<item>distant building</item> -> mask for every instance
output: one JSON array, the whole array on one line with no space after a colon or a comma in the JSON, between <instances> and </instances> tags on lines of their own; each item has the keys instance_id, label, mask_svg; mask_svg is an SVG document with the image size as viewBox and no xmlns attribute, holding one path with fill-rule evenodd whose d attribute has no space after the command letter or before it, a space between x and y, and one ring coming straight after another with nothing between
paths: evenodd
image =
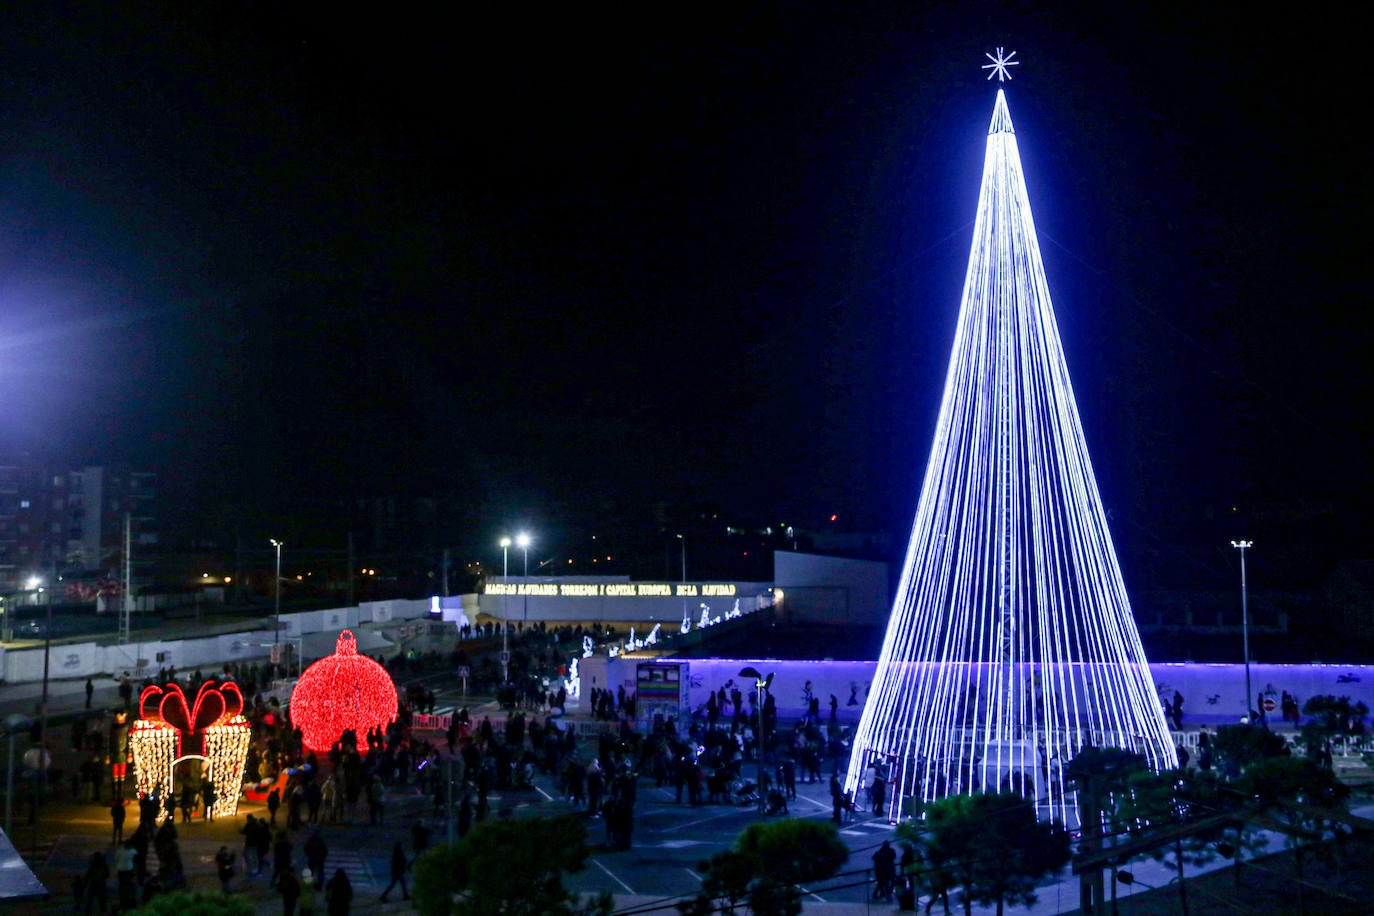
<instances>
[{"instance_id":1,"label":"distant building","mask_svg":"<svg viewBox=\"0 0 1374 916\"><path fill-rule=\"evenodd\" d=\"M76 590L76 594L58 593L56 601L93 600L98 592L122 574L125 522L129 522L134 555L158 544L156 474L122 467L93 466L66 468L25 457L0 465L0 594L10 595L53 587L60 579Z\"/></svg>"},{"instance_id":2,"label":"distant building","mask_svg":"<svg viewBox=\"0 0 1374 916\"><path fill-rule=\"evenodd\" d=\"M881 627L886 625L891 611L891 601L888 585L889 569L883 562L796 552L779 551L774 554L774 586L785 594L783 621L790 623Z\"/></svg>"},{"instance_id":3,"label":"distant building","mask_svg":"<svg viewBox=\"0 0 1374 916\"><path fill-rule=\"evenodd\" d=\"M1361 559L1342 562L1332 571L1324 588L1324 595L1329 612L1330 621L1346 641L1353 640L1363 643L1370 641L1368 636L1374 628L1374 560Z\"/></svg>"}]
</instances>

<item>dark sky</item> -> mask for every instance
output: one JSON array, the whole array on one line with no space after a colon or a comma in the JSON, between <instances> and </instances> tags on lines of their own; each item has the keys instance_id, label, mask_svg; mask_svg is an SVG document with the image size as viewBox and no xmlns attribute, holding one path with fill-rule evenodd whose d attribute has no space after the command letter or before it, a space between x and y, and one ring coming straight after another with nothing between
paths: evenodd
<instances>
[{"instance_id":1,"label":"dark sky","mask_svg":"<svg viewBox=\"0 0 1374 916\"><path fill-rule=\"evenodd\" d=\"M224 501L275 513L302 496L452 491L468 506L472 525L497 531L513 518L568 529L655 499L696 499L803 524L835 512L856 526L906 529L915 508L956 316L994 92L980 68L985 50L1005 45L1023 62L1008 90L1055 304L1105 501L1126 554L1232 504L1335 503L1352 523L1367 506L1369 353L1367 148L1357 135L1362 100L1344 22L1318 16L1241 19L1188 4L786 3L629 8L495 4L398 8L269 2L228 4L7 4L0 40L0 446L79 461L131 460L156 466L171 505L204 520Z\"/></svg>"}]
</instances>

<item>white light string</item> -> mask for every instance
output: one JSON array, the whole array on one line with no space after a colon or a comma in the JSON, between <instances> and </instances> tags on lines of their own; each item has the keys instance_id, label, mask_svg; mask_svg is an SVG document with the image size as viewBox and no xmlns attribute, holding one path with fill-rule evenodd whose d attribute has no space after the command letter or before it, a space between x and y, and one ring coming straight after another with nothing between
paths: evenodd
<instances>
[{"instance_id":1,"label":"white light string","mask_svg":"<svg viewBox=\"0 0 1374 916\"><path fill-rule=\"evenodd\" d=\"M894 605L869 696L856 731L845 789L857 793L868 765L879 762L888 777L887 814L895 820L907 795L929 800L960 792L1013 789L1035 799L1042 815L1077 825L1076 802L1062 770L1085 745L1114 746L1141 753L1155 769L1175 765L1175 752L1135 625L1094 477L1045 278L1016 141L1004 95L999 89L991 123L970 258L941 410Z\"/></svg>"}]
</instances>

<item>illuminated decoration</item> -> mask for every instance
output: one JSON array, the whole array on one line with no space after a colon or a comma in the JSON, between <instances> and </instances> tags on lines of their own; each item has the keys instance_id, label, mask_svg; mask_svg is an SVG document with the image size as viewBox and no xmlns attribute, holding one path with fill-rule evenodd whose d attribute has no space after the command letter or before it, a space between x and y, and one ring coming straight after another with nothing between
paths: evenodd
<instances>
[{"instance_id":1,"label":"illuminated decoration","mask_svg":"<svg viewBox=\"0 0 1374 916\"><path fill-rule=\"evenodd\" d=\"M697 624L698 628L704 628L719 623L722 618L718 615L713 617L711 614L711 609L709 605L704 602L700 604L700 610L701 614Z\"/></svg>"},{"instance_id":2,"label":"illuminated decoration","mask_svg":"<svg viewBox=\"0 0 1374 916\"><path fill-rule=\"evenodd\" d=\"M647 597L735 597L738 590L736 584L700 583L518 583L486 582L483 593L489 596L574 597L642 598Z\"/></svg>"},{"instance_id":3,"label":"illuminated decoration","mask_svg":"<svg viewBox=\"0 0 1374 916\"><path fill-rule=\"evenodd\" d=\"M328 751L341 737L346 730L352 730L359 738L358 751L366 752L365 734L374 728L385 728L396 718L398 706L396 688L389 674L380 664L357 652L356 640L351 630L343 630L337 640L335 653L317 661L304 671L292 692L290 704L291 721L301 729L304 747L318 751Z\"/></svg>"},{"instance_id":4,"label":"illuminated decoration","mask_svg":"<svg viewBox=\"0 0 1374 916\"><path fill-rule=\"evenodd\" d=\"M1016 51L1005 53L1003 47L997 47L995 55L991 53L984 53L991 63L982 65L982 69L989 71L986 80L991 81L995 76L1000 83L1011 80L1013 76L1008 68L1020 65L1014 59Z\"/></svg>"},{"instance_id":5,"label":"illuminated decoration","mask_svg":"<svg viewBox=\"0 0 1374 916\"><path fill-rule=\"evenodd\" d=\"M575 657L571 661L568 674L563 680L563 687L566 691L568 696L572 698L576 698L580 697L580 659Z\"/></svg>"},{"instance_id":6,"label":"illuminated decoration","mask_svg":"<svg viewBox=\"0 0 1374 916\"><path fill-rule=\"evenodd\" d=\"M135 763L136 785L139 796L145 797L158 789L164 796L174 790L174 767L181 760L199 758L209 765L204 777L212 780L216 788L215 816L233 816L237 811L247 753L251 738L251 727L242 714L244 704L242 694L235 683L207 681L200 686L194 705L188 707L182 687L173 681L164 687L153 685L144 688L139 697L139 718L130 729L129 740Z\"/></svg>"},{"instance_id":7,"label":"illuminated decoration","mask_svg":"<svg viewBox=\"0 0 1374 916\"><path fill-rule=\"evenodd\" d=\"M895 821L907 796L928 800L963 792L1011 789L1035 800L1041 814L1076 824L1076 803L1062 770L1085 745L1114 746L1142 754L1154 769L1175 766L1175 752L1134 622L1093 473L1048 290L1015 137L1003 90L999 88L991 122L970 258L937 427L894 604L869 695L854 737L845 789L856 792L867 768L875 763L888 781L887 814ZM999 52L993 62L1002 69L1012 62Z\"/></svg>"},{"instance_id":8,"label":"illuminated decoration","mask_svg":"<svg viewBox=\"0 0 1374 916\"><path fill-rule=\"evenodd\" d=\"M624 652L632 651L654 645L657 643L661 625L656 623L647 637L636 639L635 628L631 627L627 639L623 645L611 646L608 651L608 656L614 658Z\"/></svg>"}]
</instances>

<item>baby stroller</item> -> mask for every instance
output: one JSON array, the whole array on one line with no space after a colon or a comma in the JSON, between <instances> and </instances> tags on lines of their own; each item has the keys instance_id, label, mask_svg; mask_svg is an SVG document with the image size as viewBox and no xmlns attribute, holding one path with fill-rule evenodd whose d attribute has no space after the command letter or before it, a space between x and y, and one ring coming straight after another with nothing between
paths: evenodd
<instances>
[{"instance_id":1,"label":"baby stroller","mask_svg":"<svg viewBox=\"0 0 1374 916\"><path fill-rule=\"evenodd\" d=\"M759 798L758 789L754 782L742 778L732 781L730 788L730 799L732 803L741 806L749 806L756 805Z\"/></svg>"}]
</instances>

